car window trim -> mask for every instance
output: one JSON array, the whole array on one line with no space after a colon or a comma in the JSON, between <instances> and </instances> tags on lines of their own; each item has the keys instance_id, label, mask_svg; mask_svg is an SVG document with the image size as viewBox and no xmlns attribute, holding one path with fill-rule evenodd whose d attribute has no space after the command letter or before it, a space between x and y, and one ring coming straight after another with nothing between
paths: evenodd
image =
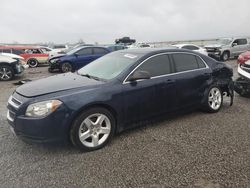
<instances>
[{"instance_id":1,"label":"car window trim","mask_svg":"<svg viewBox=\"0 0 250 188\"><path fill-rule=\"evenodd\" d=\"M202 60L205 65L205 67L191 70L184 71L171 73L157 76L152 77L149 79L154 79L164 77L180 74L186 73L188 72L199 71L205 69L209 69L209 67L206 62L205 62L203 58L196 54L185 52L164 52L166 53L161 53L153 55L149 57L143 61L132 70L126 77L123 81L122 84L127 84L132 82L126 80L128 79L130 75L134 73L138 67L139 67L148 60L154 57L161 55L168 55L180 53L183 54L193 55L198 57ZM137 82L140 81L145 81L144 79L142 80L137 80Z\"/></svg>"}]
</instances>

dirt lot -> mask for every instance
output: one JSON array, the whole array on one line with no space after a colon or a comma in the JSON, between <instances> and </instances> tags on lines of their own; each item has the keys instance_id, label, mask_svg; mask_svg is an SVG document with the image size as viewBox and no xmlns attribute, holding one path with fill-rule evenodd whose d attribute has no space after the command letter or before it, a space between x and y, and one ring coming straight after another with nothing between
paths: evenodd
<instances>
[{"instance_id":1,"label":"dirt lot","mask_svg":"<svg viewBox=\"0 0 250 188\"><path fill-rule=\"evenodd\" d=\"M250 187L250 99L240 97L236 94L234 106L229 108L227 100L221 111L216 114L208 114L197 111L166 120L159 123L150 123L144 127L129 131L116 136L108 146L98 151L87 153L82 153L70 146L54 146L30 144L23 143L10 132L6 118L6 105L8 97L17 88L11 83L18 82L16 80L9 82L0 82L0 180L2 188L9 187L204 187L208 188L219 187ZM24 78L36 79L52 75L47 72L47 67L39 67L39 68L27 70ZM236 69L236 65L235 61L226 62L231 65Z\"/></svg>"}]
</instances>

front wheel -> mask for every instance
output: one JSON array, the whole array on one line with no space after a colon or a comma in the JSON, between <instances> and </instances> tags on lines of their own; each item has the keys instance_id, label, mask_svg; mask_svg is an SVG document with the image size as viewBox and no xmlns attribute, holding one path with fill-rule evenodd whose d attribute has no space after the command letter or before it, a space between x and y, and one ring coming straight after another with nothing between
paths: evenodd
<instances>
[{"instance_id":1,"label":"front wheel","mask_svg":"<svg viewBox=\"0 0 250 188\"><path fill-rule=\"evenodd\" d=\"M223 96L221 91L219 87L215 86L211 86L213 87L210 87L206 96L206 102L204 106L204 107L207 112L214 113L218 112L222 106L223 102Z\"/></svg>"},{"instance_id":2,"label":"front wheel","mask_svg":"<svg viewBox=\"0 0 250 188\"><path fill-rule=\"evenodd\" d=\"M223 52L222 56L221 57L222 60L225 61L229 60L230 55L229 52Z\"/></svg>"},{"instance_id":3,"label":"front wheel","mask_svg":"<svg viewBox=\"0 0 250 188\"><path fill-rule=\"evenodd\" d=\"M65 62L61 64L60 69L62 73L71 72L73 71L72 65L68 62Z\"/></svg>"},{"instance_id":4,"label":"front wheel","mask_svg":"<svg viewBox=\"0 0 250 188\"><path fill-rule=\"evenodd\" d=\"M107 110L103 108L91 108L91 109L84 111L74 122L70 131L70 139L73 144L74 145L80 149L86 151L91 151L99 149L103 147L107 144L114 134L115 130L115 120L112 114Z\"/></svg>"},{"instance_id":5,"label":"front wheel","mask_svg":"<svg viewBox=\"0 0 250 188\"><path fill-rule=\"evenodd\" d=\"M5 65L0 65L0 80L4 81L8 81L13 79L14 77L14 71L12 67Z\"/></svg>"}]
</instances>

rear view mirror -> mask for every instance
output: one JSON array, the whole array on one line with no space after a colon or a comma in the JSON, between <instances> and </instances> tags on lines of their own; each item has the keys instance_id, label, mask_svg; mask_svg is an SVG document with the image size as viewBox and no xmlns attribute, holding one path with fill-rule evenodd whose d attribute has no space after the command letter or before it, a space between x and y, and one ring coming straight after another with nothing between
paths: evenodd
<instances>
[{"instance_id":1,"label":"rear view mirror","mask_svg":"<svg viewBox=\"0 0 250 188\"><path fill-rule=\"evenodd\" d=\"M232 46L233 47L239 45L237 43L233 43Z\"/></svg>"},{"instance_id":2,"label":"rear view mirror","mask_svg":"<svg viewBox=\"0 0 250 188\"><path fill-rule=\"evenodd\" d=\"M129 77L128 81L133 81L145 79L150 79L151 77L149 72L145 71L136 71Z\"/></svg>"}]
</instances>

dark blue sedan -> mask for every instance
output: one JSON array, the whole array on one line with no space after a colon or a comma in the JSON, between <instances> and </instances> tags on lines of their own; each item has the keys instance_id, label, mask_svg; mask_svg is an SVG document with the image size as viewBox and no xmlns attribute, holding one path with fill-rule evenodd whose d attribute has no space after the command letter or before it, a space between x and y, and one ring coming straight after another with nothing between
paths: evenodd
<instances>
[{"instance_id":1,"label":"dark blue sedan","mask_svg":"<svg viewBox=\"0 0 250 188\"><path fill-rule=\"evenodd\" d=\"M59 70L64 73L67 72L73 72L83 67L93 61L111 52L108 48L95 46L80 46L82 47L75 48L68 52L64 55L57 56L50 59L49 60L49 71L52 72L56 69L57 70Z\"/></svg>"},{"instance_id":2,"label":"dark blue sedan","mask_svg":"<svg viewBox=\"0 0 250 188\"><path fill-rule=\"evenodd\" d=\"M225 64L214 60L201 54L189 51L176 49L137 49L133 50L126 50L114 52L104 56L87 65L75 73L70 73L58 75L27 83L17 89L9 99L8 104L8 111L7 118L14 133L23 139L39 142L49 142L69 139L74 145L83 150L88 151L99 149L107 144L114 134L134 126L139 122L164 114L180 110L200 108L209 112L218 112L223 104L223 93L233 98L232 85L232 69Z\"/></svg>"}]
</instances>

